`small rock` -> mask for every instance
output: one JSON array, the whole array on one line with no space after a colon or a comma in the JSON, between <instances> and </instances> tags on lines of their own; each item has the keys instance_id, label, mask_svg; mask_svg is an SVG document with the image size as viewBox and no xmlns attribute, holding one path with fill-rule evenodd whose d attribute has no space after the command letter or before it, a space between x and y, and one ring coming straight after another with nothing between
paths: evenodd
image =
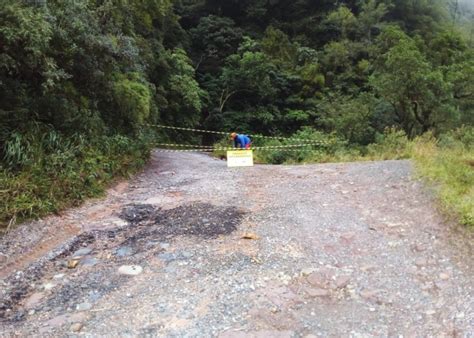
<instances>
[{"instance_id":1,"label":"small rock","mask_svg":"<svg viewBox=\"0 0 474 338\"><path fill-rule=\"evenodd\" d=\"M76 268L79 263L79 260L75 259L74 259L67 261L67 266L69 269L73 269Z\"/></svg>"},{"instance_id":2,"label":"small rock","mask_svg":"<svg viewBox=\"0 0 474 338\"><path fill-rule=\"evenodd\" d=\"M140 266L135 265L129 266L123 265L125 266L121 266L118 271L119 271L120 274L133 276L141 274L143 272L143 268Z\"/></svg>"},{"instance_id":3,"label":"small rock","mask_svg":"<svg viewBox=\"0 0 474 338\"><path fill-rule=\"evenodd\" d=\"M301 275L305 277L309 276L310 274L316 271L316 269L314 268L306 268L301 271Z\"/></svg>"},{"instance_id":4,"label":"small rock","mask_svg":"<svg viewBox=\"0 0 474 338\"><path fill-rule=\"evenodd\" d=\"M81 263L84 266L94 266L100 261L96 258L92 257L88 257L88 258L83 259Z\"/></svg>"},{"instance_id":5,"label":"small rock","mask_svg":"<svg viewBox=\"0 0 474 338\"><path fill-rule=\"evenodd\" d=\"M449 274L445 273L440 273L439 278L442 280L448 280L450 278Z\"/></svg>"},{"instance_id":6,"label":"small rock","mask_svg":"<svg viewBox=\"0 0 474 338\"><path fill-rule=\"evenodd\" d=\"M121 220L114 220L116 221L111 222L115 225L119 227L123 227L128 225L129 224L125 221Z\"/></svg>"},{"instance_id":7,"label":"small rock","mask_svg":"<svg viewBox=\"0 0 474 338\"><path fill-rule=\"evenodd\" d=\"M307 288L306 293L311 297L326 297L330 295L329 291L323 289L315 288Z\"/></svg>"},{"instance_id":8,"label":"small rock","mask_svg":"<svg viewBox=\"0 0 474 338\"><path fill-rule=\"evenodd\" d=\"M82 329L83 325L82 323L74 323L73 325L72 323L70 330L73 332L78 332Z\"/></svg>"},{"instance_id":9,"label":"small rock","mask_svg":"<svg viewBox=\"0 0 474 338\"><path fill-rule=\"evenodd\" d=\"M457 319L463 319L465 316L464 312L459 312L461 313L457 313L456 316Z\"/></svg>"},{"instance_id":10,"label":"small rock","mask_svg":"<svg viewBox=\"0 0 474 338\"><path fill-rule=\"evenodd\" d=\"M42 326L44 327L40 327L38 330L39 335L42 336L46 335L47 332L48 334L51 330L51 328L47 326Z\"/></svg>"},{"instance_id":11,"label":"small rock","mask_svg":"<svg viewBox=\"0 0 474 338\"><path fill-rule=\"evenodd\" d=\"M379 295L379 290L378 290L365 289L361 291L360 294L361 297L367 300L372 300L372 301L376 300L378 295Z\"/></svg>"},{"instance_id":12,"label":"small rock","mask_svg":"<svg viewBox=\"0 0 474 338\"><path fill-rule=\"evenodd\" d=\"M193 253L191 252L185 251L184 250L181 254L182 257L185 258L189 258L193 257Z\"/></svg>"},{"instance_id":13,"label":"small rock","mask_svg":"<svg viewBox=\"0 0 474 338\"><path fill-rule=\"evenodd\" d=\"M73 257L82 257L87 255L91 253L92 251L92 249L88 248L84 248L77 250L73 255Z\"/></svg>"},{"instance_id":14,"label":"small rock","mask_svg":"<svg viewBox=\"0 0 474 338\"><path fill-rule=\"evenodd\" d=\"M165 273L173 274L176 273L177 269L175 266L168 266L163 269Z\"/></svg>"},{"instance_id":15,"label":"small rock","mask_svg":"<svg viewBox=\"0 0 474 338\"><path fill-rule=\"evenodd\" d=\"M428 261L424 258L420 257L415 260L415 264L417 267L421 267L426 266L427 262Z\"/></svg>"},{"instance_id":16,"label":"small rock","mask_svg":"<svg viewBox=\"0 0 474 338\"><path fill-rule=\"evenodd\" d=\"M253 233L246 233L242 235L243 240L244 239L251 240L257 240L261 238L257 235Z\"/></svg>"},{"instance_id":17,"label":"small rock","mask_svg":"<svg viewBox=\"0 0 474 338\"><path fill-rule=\"evenodd\" d=\"M170 246L170 244L168 243L160 243L160 248L164 250L168 249Z\"/></svg>"},{"instance_id":18,"label":"small rock","mask_svg":"<svg viewBox=\"0 0 474 338\"><path fill-rule=\"evenodd\" d=\"M49 320L44 324L47 326L54 327L58 327L64 325L67 321L67 315L60 315L58 316L53 318Z\"/></svg>"},{"instance_id":19,"label":"small rock","mask_svg":"<svg viewBox=\"0 0 474 338\"><path fill-rule=\"evenodd\" d=\"M346 276L348 275L344 276L338 276L335 281L335 286L340 289L344 288L349 284L350 280L350 276Z\"/></svg>"},{"instance_id":20,"label":"small rock","mask_svg":"<svg viewBox=\"0 0 474 338\"><path fill-rule=\"evenodd\" d=\"M425 314L429 315L433 315L437 312L433 310L429 310L425 312L427 313Z\"/></svg>"},{"instance_id":21,"label":"small rock","mask_svg":"<svg viewBox=\"0 0 474 338\"><path fill-rule=\"evenodd\" d=\"M77 312L72 314L71 314L69 318L68 319L70 323L78 322L82 322L88 320L89 316L87 313L88 312Z\"/></svg>"},{"instance_id":22,"label":"small rock","mask_svg":"<svg viewBox=\"0 0 474 338\"><path fill-rule=\"evenodd\" d=\"M376 266L372 265L366 265L364 266L363 267L362 265L361 270L365 272L375 270L376 268Z\"/></svg>"},{"instance_id":23,"label":"small rock","mask_svg":"<svg viewBox=\"0 0 474 338\"><path fill-rule=\"evenodd\" d=\"M92 308L92 304L85 302L83 303L81 303L76 306L76 310L79 311L87 311L91 309Z\"/></svg>"},{"instance_id":24,"label":"small rock","mask_svg":"<svg viewBox=\"0 0 474 338\"><path fill-rule=\"evenodd\" d=\"M325 276L321 273L317 272L312 272L307 278L307 280L311 285L319 287L325 287L327 283L327 280Z\"/></svg>"},{"instance_id":25,"label":"small rock","mask_svg":"<svg viewBox=\"0 0 474 338\"><path fill-rule=\"evenodd\" d=\"M426 251L427 249L426 245L422 244L416 244L414 248L416 250L414 251L421 252Z\"/></svg>"},{"instance_id":26,"label":"small rock","mask_svg":"<svg viewBox=\"0 0 474 338\"><path fill-rule=\"evenodd\" d=\"M133 248L126 246L125 246L118 248L115 252L116 256L121 257L126 257L130 256L134 254L134 252Z\"/></svg>"},{"instance_id":27,"label":"small rock","mask_svg":"<svg viewBox=\"0 0 474 338\"><path fill-rule=\"evenodd\" d=\"M157 255L158 258L166 262L170 262L174 260L176 260L176 256L174 254L170 253L162 253Z\"/></svg>"},{"instance_id":28,"label":"small rock","mask_svg":"<svg viewBox=\"0 0 474 338\"><path fill-rule=\"evenodd\" d=\"M45 296L44 293L38 292L39 293L34 293L25 301L24 306L26 309L35 307L35 306L39 304L44 297Z\"/></svg>"},{"instance_id":29,"label":"small rock","mask_svg":"<svg viewBox=\"0 0 474 338\"><path fill-rule=\"evenodd\" d=\"M53 289L56 285L52 283L47 283L43 285L43 287L45 290L49 290Z\"/></svg>"},{"instance_id":30,"label":"small rock","mask_svg":"<svg viewBox=\"0 0 474 338\"><path fill-rule=\"evenodd\" d=\"M35 310L31 310L28 312L29 313L27 314L31 316L35 314Z\"/></svg>"},{"instance_id":31,"label":"small rock","mask_svg":"<svg viewBox=\"0 0 474 338\"><path fill-rule=\"evenodd\" d=\"M449 287L449 283L448 283L445 281L436 281L435 283L434 281L434 285L437 289L441 290L446 289Z\"/></svg>"},{"instance_id":32,"label":"small rock","mask_svg":"<svg viewBox=\"0 0 474 338\"><path fill-rule=\"evenodd\" d=\"M61 279L66 275L62 274L57 274L53 276L53 279Z\"/></svg>"},{"instance_id":33,"label":"small rock","mask_svg":"<svg viewBox=\"0 0 474 338\"><path fill-rule=\"evenodd\" d=\"M348 244L352 242L356 236L355 233L349 232L350 233L345 233L340 236L341 240L346 243Z\"/></svg>"}]
</instances>

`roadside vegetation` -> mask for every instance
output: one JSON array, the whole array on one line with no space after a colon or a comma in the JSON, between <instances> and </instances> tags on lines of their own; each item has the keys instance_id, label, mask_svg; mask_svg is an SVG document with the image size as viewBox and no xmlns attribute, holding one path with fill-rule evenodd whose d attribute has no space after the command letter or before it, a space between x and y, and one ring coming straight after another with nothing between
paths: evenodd
<instances>
[{"instance_id":1,"label":"roadside vegetation","mask_svg":"<svg viewBox=\"0 0 474 338\"><path fill-rule=\"evenodd\" d=\"M149 156L150 147L149 140L142 136L138 140L118 135L98 138L92 142L79 136L65 139L58 135L53 129L45 133L14 134L8 142L5 156L6 166L11 169L0 168L0 222L6 225L6 230L15 223L30 218L36 218L50 213L54 213L66 208L77 205L86 198L101 196L107 186L112 180L122 177L127 177L143 167Z\"/></svg>"},{"instance_id":2,"label":"roadside vegetation","mask_svg":"<svg viewBox=\"0 0 474 338\"><path fill-rule=\"evenodd\" d=\"M444 135L437 140L431 136L415 140L411 150L412 156L415 161L418 173L433 187L438 197L439 203L445 213L459 220L463 224L469 226L474 226L474 128L468 129L460 129Z\"/></svg>"},{"instance_id":3,"label":"roadside vegetation","mask_svg":"<svg viewBox=\"0 0 474 338\"><path fill-rule=\"evenodd\" d=\"M472 225L472 145L469 140L474 122L474 11L469 2L453 0L362 0L358 1L174 0L113 1L3 0L0 7L0 229L24 219L41 216L79 203L87 197L100 195L109 182L139 170L144 164L154 143L164 142L209 145L220 141L210 135L203 137L181 132L164 132L149 126L153 124L318 140L326 144L318 153L310 147L291 152L277 151L257 153L258 160L267 163L319 162L376 159L414 158L421 174L436 185L443 208L461 215L462 222ZM279 141L262 141L261 145L279 145Z\"/></svg>"}]
</instances>

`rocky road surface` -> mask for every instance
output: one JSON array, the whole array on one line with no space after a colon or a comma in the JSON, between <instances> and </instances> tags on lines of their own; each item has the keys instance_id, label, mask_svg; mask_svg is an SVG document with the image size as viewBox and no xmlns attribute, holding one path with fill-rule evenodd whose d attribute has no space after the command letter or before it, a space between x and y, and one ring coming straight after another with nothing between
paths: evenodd
<instances>
[{"instance_id":1,"label":"rocky road surface","mask_svg":"<svg viewBox=\"0 0 474 338\"><path fill-rule=\"evenodd\" d=\"M0 336L123 336L212 337L403 337L450 336L472 337L474 333L474 277L471 234L446 223L436 211L428 191L413 176L410 162L401 161L295 166L259 166L243 169L227 169L225 162L202 155L177 153L167 154L156 152L147 170L130 181L117 184L105 197L59 215L21 225L0 240Z\"/></svg>"}]
</instances>

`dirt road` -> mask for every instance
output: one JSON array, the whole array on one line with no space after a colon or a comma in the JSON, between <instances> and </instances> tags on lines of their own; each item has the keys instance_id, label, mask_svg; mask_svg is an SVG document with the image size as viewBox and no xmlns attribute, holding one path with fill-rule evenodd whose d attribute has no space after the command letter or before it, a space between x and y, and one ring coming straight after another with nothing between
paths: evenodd
<instances>
[{"instance_id":1,"label":"dirt road","mask_svg":"<svg viewBox=\"0 0 474 338\"><path fill-rule=\"evenodd\" d=\"M373 337L474 336L474 277L471 235L447 225L436 211L428 193L412 175L411 163L402 161L294 166L258 166L247 169L227 169L224 162L197 154L171 154L155 153L147 169L129 182L117 185L106 197L60 215L22 225L0 240L0 288L0 336L77 336L258 337L297 337L334 336Z\"/></svg>"}]
</instances>

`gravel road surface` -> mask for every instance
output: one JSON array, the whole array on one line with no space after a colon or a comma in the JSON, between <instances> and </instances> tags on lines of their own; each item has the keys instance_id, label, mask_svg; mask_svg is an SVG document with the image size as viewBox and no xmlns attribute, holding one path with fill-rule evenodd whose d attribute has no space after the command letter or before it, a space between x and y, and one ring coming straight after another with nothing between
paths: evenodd
<instances>
[{"instance_id":1,"label":"gravel road surface","mask_svg":"<svg viewBox=\"0 0 474 338\"><path fill-rule=\"evenodd\" d=\"M413 176L411 162L396 161L295 166L256 166L252 168L227 169L225 162L199 154L155 152L146 170L128 182L119 183L104 197L58 215L21 225L0 239L0 336L72 336L262 337L379 337L474 336L474 280L472 234L446 222L436 210L429 191Z\"/></svg>"}]
</instances>

